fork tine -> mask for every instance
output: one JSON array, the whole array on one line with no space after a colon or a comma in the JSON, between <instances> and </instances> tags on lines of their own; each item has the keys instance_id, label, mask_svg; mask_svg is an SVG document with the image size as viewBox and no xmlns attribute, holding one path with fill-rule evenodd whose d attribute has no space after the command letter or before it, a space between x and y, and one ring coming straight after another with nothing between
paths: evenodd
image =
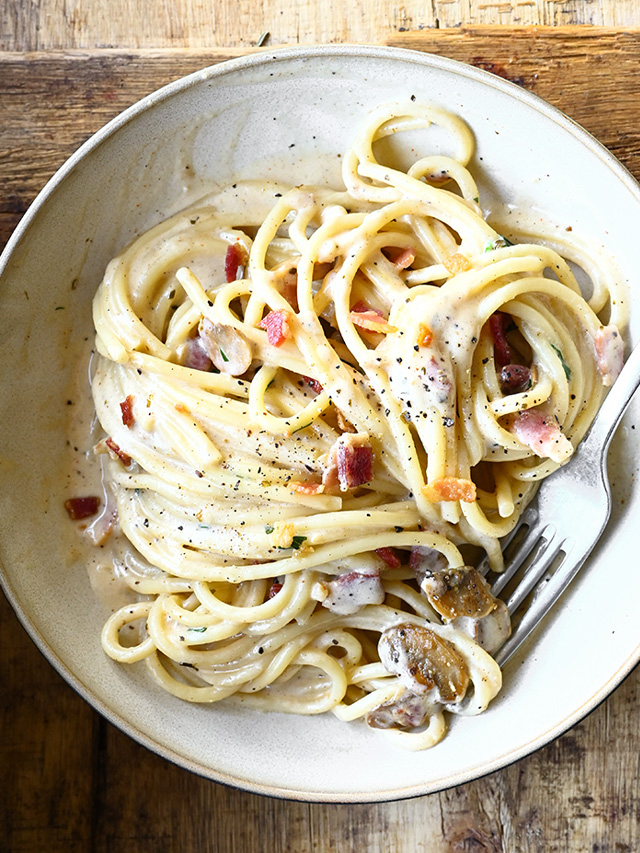
<instances>
[{"instance_id":1,"label":"fork tine","mask_svg":"<svg viewBox=\"0 0 640 853\"><path fill-rule=\"evenodd\" d=\"M497 595L515 575L531 552L536 544L549 529L550 525L541 527L537 524L539 516L537 509L531 508L523 515L522 522L519 526L518 530L524 525L530 526L525 537L519 545L515 553L509 560L503 572L499 574L492 585L492 594Z\"/></svg>"},{"instance_id":2,"label":"fork tine","mask_svg":"<svg viewBox=\"0 0 640 853\"><path fill-rule=\"evenodd\" d=\"M516 537L520 530L525 526L531 529L537 521L539 515L536 506L534 505L526 508L515 527L500 540L502 551L504 551ZM485 555L479 563L477 569L484 577L491 572L489 562L489 558ZM499 576L502 576L502 571Z\"/></svg>"},{"instance_id":3,"label":"fork tine","mask_svg":"<svg viewBox=\"0 0 640 853\"><path fill-rule=\"evenodd\" d=\"M543 577L557 556L563 549L567 542L559 535L558 531L554 529L550 537L545 539L545 543L542 550L537 553L534 561L506 603L509 613L513 614ZM549 528L548 526L542 533L544 534Z\"/></svg>"},{"instance_id":4,"label":"fork tine","mask_svg":"<svg viewBox=\"0 0 640 853\"><path fill-rule=\"evenodd\" d=\"M572 553L575 549L575 542L568 545L566 539L563 543L565 551L564 565L554 574L544 586L540 587L534 599L519 623L514 633L500 649L494 657L499 666L503 666L540 622L567 587L580 569L593 548L593 543L579 550L577 557ZM566 571L568 565L570 570Z\"/></svg>"}]
</instances>

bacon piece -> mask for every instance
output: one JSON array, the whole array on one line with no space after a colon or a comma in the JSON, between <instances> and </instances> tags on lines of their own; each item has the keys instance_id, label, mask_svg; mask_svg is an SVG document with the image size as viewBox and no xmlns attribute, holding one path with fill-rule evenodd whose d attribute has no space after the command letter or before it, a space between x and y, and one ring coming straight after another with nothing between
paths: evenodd
<instances>
[{"instance_id":1,"label":"bacon piece","mask_svg":"<svg viewBox=\"0 0 640 853\"><path fill-rule=\"evenodd\" d=\"M624 359L624 342L615 324L600 328L594 337L594 343L598 369L601 375L603 386L609 386L613 384L621 371Z\"/></svg>"},{"instance_id":2,"label":"bacon piece","mask_svg":"<svg viewBox=\"0 0 640 853\"><path fill-rule=\"evenodd\" d=\"M275 580L274 581L269 589L268 598L270 599L274 598L281 590L283 588L283 584Z\"/></svg>"},{"instance_id":3,"label":"bacon piece","mask_svg":"<svg viewBox=\"0 0 640 853\"><path fill-rule=\"evenodd\" d=\"M228 246L225 258L225 276L228 283L237 280L239 268L245 264L247 259L244 248L238 243L233 243Z\"/></svg>"},{"instance_id":4,"label":"bacon piece","mask_svg":"<svg viewBox=\"0 0 640 853\"><path fill-rule=\"evenodd\" d=\"M291 334L290 325L289 323L291 316L290 312L283 310L272 311L263 318L259 324L259 327L266 330L268 342L273 346L280 347Z\"/></svg>"},{"instance_id":5,"label":"bacon piece","mask_svg":"<svg viewBox=\"0 0 640 853\"><path fill-rule=\"evenodd\" d=\"M310 386L313 391L317 394L321 393L323 390L323 386L316 379L306 376L302 376L303 380Z\"/></svg>"},{"instance_id":6,"label":"bacon piece","mask_svg":"<svg viewBox=\"0 0 640 853\"><path fill-rule=\"evenodd\" d=\"M444 477L434 480L422 488L422 492L429 502L452 501L462 501L468 503L476 501L476 486L471 480L453 477Z\"/></svg>"},{"instance_id":7,"label":"bacon piece","mask_svg":"<svg viewBox=\"0 0 640 853\"><path fill-rule=\"evenodd\" d=\"M433 340L433 334L431 330L424 324L420 322L418 330L418 336L416 342L419 347L426 347L430 346Z\"/></svg>"},{"instance_id":8,"label":"bacon piece","mask_svg":"<svg viewBox=\"0 0 640 853\"><path fill-rule=\"evenodd\" d=\"M530 368L519 364L508 364L502 367L499 377L500 386L503 393L510 394L519 392L531 387L532 375Z\"/></svg>"},{"instance_id":9,"label":"bacon piece","mask_svg":"<svg viewBox=\"0 0 640 853\"><path fill-rule=\"evenodd\" d=\"M210 371L212 366L212 362L207 352L202 338L199 335L194 338L189 338L180 348L178 354L178 358L183 365L189 368L205 371Z\"/></svg>"},{"instance_id":10,"label":"bacon piece","mask_svg":"<svg viewBox=\"0 0 640 853\"><path fill-rule=\"evenodd\" d=\"M100 498L96 496L84 496L67 499L64 503L64 507L72 520L81 520L96 515L100 507Z\"/></svg>"},{"instance_id":11,"label":"bacon piece","mask_svg":"<svg viewBox=\"0 0 640 853\"><path fill-rule=\"evenodd\" d=\"M443 260L443 264L447 270L451 275L455 275L461 272L471 269L471 263L467 257L460 253L455 253Z\"/></svg>"},{"instance_id":12,"label":"bacon piece","mask_svg":"<svg viewBox=\"0 0 640 853\"><path fill-rule=\"evenodd\" d=\"M392 674L396 674L403 685L414 694L423 695L429 694L444 704L460 701L464 696L470 681L470 674L466 663L453 644L426 627L409 623L404 623L388 629L382 634L378 646L380 659L386 669Z\"/></svg>"},{"instance_id":13,"label":"bacon piece","mask_svg":"<svg viewBox=\"0 0 640 853\"><path fill-rule=\"evenodd\" d=\"M353 324L370 331L386 334L397 332L397 328L389 324L380 311L369 307L363 302L358 302L353 307L348 316L348 318Z\"/></svg>"},{"instance_id":14,"label":"bacon piece","mask_svg":"<svg viewBox=\"0 0 640 853\"><path fill-rule=\"evenodd\" d=\"M548 458L558 463L564 462L573 454L573 447L562 431L556 418L535 409L522 411L508 418L506 422L520 442L530 448L541 458Z\"/></svg>"},{"instance_id":15,"label":"bacon piece","mask_svg":"<svg viewBox=\"0 0 640 853\"><path fill-rule=\"evenodd\" d=\"M506 337L506 329L510 319L508 315L502 312L495 312L489 319L490 330L494 341L494 357L497 364L500 368L512 362L512 352Z\"/></svg>"},{"instance_id":16,"label":"bacon piece","mask_svg":"<svg viewBox=\"0 0 640 853\"><path fill-rule=\"evenodd\" d=\"M123 451L111 437L108 437L105 442L106 446L109 448L112 458L119 458L125 467L130 467L132 460L129 454Z\"/></svg>"},{"instance_id":17,"label":"bacon piece","mask_svg":"<svg viewBox=\"0 0 640 853\"><path fill-rule=\"evenodd\" d=\"M129 428L133 428L135 421L133 410L133 404L134 398L132 395L128 395L124 401L119 404L121 409L122 417L122 423Z\"/></svg>"},{"instance_id":18,"label":"bacon piece","mask_svg":"<svg viewBox=\"0 0 640 853\"><path fill-rule=\"evenodd\" d=\"M375 552L385 563L390 568L395 569L401 567L401 560L396 551L390 547L383 547L375 550Z\"/></svg>"},{"instance_id":19,"label":"bacon piece","mask_svg":"<svg viewBox=\"0 0 640 853\"><path fill-rule=\"evenodd\" d=\"M385 596L384 588L380 579L379 571L360 572L354 571L340 575L328 582L320 582L320 586L327 594L322 602L322 606L337 614L346 615L352 614L370 604L383 604Z\"/></svg>"},{"instance_id":20,"label":"bacon piece","mask_svg":"<svg viewBox=\"0 0 640 853\"><path fill-rule=\"evenodd\" d=\"M322 494L324 492L325 488L324 484L309 482L290 482L289 487L298 493L308 495Z\"/></svg>"},{"instance_id":21,"label":"bacon piece","mask_svg":"<svg viewBox=\"0 0 640 853\"><path fill-rule=\"evenodd\" d=\"M439 365L435 357L431 356L427 365L423 383L426 390L433 393L438 403L447 403L453 390L453 382L451 377L444 368Z\"/></svg>"},{"instance_id":22,"label":"bacon piece","mask_svg":"<svg viewBox=\"0 0 640 853\"><path fill-rule=\"evenodd\" d=\"M369 482L373 476L373 452L367 433L345 433L338 438L329 452L327 466L323 475L323 484L328 488L339 485L340 491L346 491Z\"/></svg>"},{"instance_id":23,"label":"bacon piece","mask_svg":"<svg viewBox=\"0 0 640 853\"><path fill-rule=\"evenodd\" d=\"M383 253L397 269L401 270L409 268L415 260L416 256L414 249L407 247L384 247Z\"/></svg>"}]
</instances>

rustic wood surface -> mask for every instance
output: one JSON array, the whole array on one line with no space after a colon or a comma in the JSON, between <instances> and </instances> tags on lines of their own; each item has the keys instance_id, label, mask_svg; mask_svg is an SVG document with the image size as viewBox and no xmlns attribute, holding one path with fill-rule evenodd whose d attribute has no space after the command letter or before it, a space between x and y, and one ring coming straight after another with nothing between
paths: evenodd
<instances>
[{"instance_id":1,"label":"rustic wood surface","mask_svg":"<svg viewBox=\"0 0 640 853\"><path fill-rule=\"evenodd\" d=\"M360 851L444 853L448 851L619 852L640 851L639 770L640 730L640 673L636 669L611 697L575 728L544 749L514 765L475 782L445 792L405 802L371 805L329 806L278 801L229 789L185 772L142 748L103 720L66 685L36 649L0 595L0 850L18 853L73 851L164 853L202 851L257 853ZM4 242L39 188L77 145L125 106L171 79L238 53L251 44L250 32L274 28L274 41L339 40L345 32L357 40L356 12L347 5L330 33L318 21L301 36L294 25L307 25L314 9L308 4L283 8L285 21L278 31L265 12L237 10L242 26L203 35L204 3L175 2L186 14L178 31L169 2L155 3L157 22L138 12L132 19L133 2L111 0L108 22L104 4L60 2L21 3L0 2L0 164L0 245ZM555 103L593 132L640 178L639 30L624 32L594 28L415 30L401 33L400 19L413 26L488 20L517 23L519 14L529 23L566 21L640 24L640 10L630 2L611 5L601 2L465 4L433 2L426 18L388 8L379 32L369 28L361 40L380 41L452 56L504 75ZM153 43L157 46L207 46L198 50L132 50ZM88 50L59 53L22 51L80 47ZM128 49L96 51L88 48L116 44ZM160 27L157 39L144 27Z\"/></svg>"}]
</instances>

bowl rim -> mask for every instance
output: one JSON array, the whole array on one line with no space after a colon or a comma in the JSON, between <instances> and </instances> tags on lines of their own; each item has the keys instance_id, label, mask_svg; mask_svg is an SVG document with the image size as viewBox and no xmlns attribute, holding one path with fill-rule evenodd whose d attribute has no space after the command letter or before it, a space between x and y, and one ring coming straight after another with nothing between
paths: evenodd
<instances>
[{"instance_id":1,"label":"bowl rim","mask_svg":"<svg viewBox=\"0 0 640 853\"><path fill-rule=\"evenodd\" d=\"M354 44L297 46L257 49L252 53L222 60L173 81L143 97L122 111L94 133L66 159L35 197L14 230L0 256L0 288L4 271L43 206L85 157L136 117L170 98L206 81L222 78L239 70L275 62L336 56L395 61L418 64L467 78L503 92L541 114L569 133L601 160L640 202L640 185L633 175L604 145L574 120L539 96L506 79L458 60L412 49L378 45ZM411 785L405 789L353 792L346 798L344 794L332 795L330 791L296 790L240 778L203 765L158 742L109 707L90 690L51 647L28 617L13 588L6 570L0 561L0 586L21 624L39 650L64 679L89 705L109 722L146 748L186 770L221 784L247 792L293 801L335 804L387 802L413 798L449 789L483 777L512 764L544 747L581 721L613 692L640 661L640 645L589 700L564 719L507 755L500 755L477 771L470 770L453 774L444 783Z\"/></svg>"}]
</instances>

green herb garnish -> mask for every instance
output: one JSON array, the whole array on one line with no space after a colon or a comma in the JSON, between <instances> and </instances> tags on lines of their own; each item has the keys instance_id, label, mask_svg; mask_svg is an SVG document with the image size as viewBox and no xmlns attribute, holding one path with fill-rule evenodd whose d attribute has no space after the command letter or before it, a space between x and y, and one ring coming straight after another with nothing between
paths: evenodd
<instances>
[{"instance_id":1,"label":"green herb garnish","mask_svg":"<svg viewBox=\"0 0 640 853\"><path fill-rule=\"evenodd\" d=\"M265 525L265 533L268 534L269 534L273 533L274 529L274 527L270 525Z\"/></svg>"},{"instance_id":2,"label":"green herb garnish","mask_svg":"<svg viewBox=\"0 0 640 853\"><path fill-rule=\"evenodd\" d=\"M566 362L562 353L561 350L552 344L551 345L552 349L554 350L561 362L567 380L570 380L572 375L571 370L569 366Z\"/></svg>"},{"instance_id":3,"label":"green herb garnish","mask_svg":"<svg viewBox=\"0 0 640 853\"><path fill-rule=\"evenodd\" d=\"M290 548L297 550L301 547L302 543L308 538L305 536L301 536L296 535L293 538L290 546L277 546L281 550L286 550Z\"/></svg>"},{"instance_id":4,"label":"green herb garnish","mask_svg":"<svg viewBox=\"0 0 640 853\"><path fill-rule=\"evenodd\" d=\"M224 351L220 348L219 349L222 359L224 362L228 362L230 360L229 359Z\"/></svg>"},{"instance_id":5,"label":"green herb garnish","mask_svg":"<svg viewBox=\"0 0 640 853\"><path fill-rule=\"evenodd\" d=\"M504 236L500 235L496 240L488 243L485 247L484 252L488 252L493 251L497 249L511 246L515 245L514 243Z\"/></svg>"},{"instance_id":6,"label":"green herb garnish","mask_svg":"<svg viewBox=\"0 0 640 853\"><path fill-rule=\"evenodd\" d=\"M187 630L192 632L203 633L208 629L204 626L202 627L189 627Z\"/></svg>"}]
</instances>

